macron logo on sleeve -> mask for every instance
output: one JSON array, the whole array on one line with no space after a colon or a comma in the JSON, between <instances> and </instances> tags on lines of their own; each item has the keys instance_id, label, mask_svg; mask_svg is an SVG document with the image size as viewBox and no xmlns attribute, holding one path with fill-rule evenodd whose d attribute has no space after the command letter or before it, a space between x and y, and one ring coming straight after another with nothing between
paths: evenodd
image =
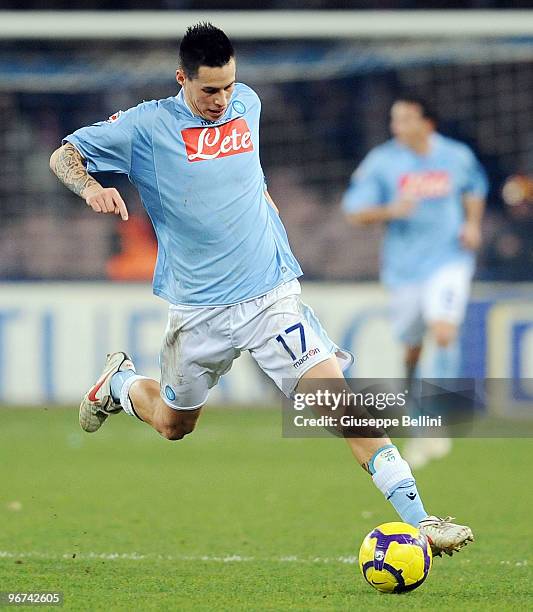
<instances>
[{"instance_id":1,"label":"macron logo on sleeve","mask_svg":"<svg viewBox=\"0 0 533 612\"><path fill-rule=\"evenodd\" d=\"M223 125L200 128L188 128L181 131L182 136L185 143L188 162L209 160L254 151L250 130L245 119L237 118Z\"/></svg>"}]
</instances>

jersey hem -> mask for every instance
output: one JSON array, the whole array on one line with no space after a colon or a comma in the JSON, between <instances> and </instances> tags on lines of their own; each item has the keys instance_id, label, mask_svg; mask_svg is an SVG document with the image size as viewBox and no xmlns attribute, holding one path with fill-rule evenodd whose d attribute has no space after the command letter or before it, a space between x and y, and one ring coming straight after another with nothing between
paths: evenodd
<instances>
[{"instance_id":1,"label":"jersey hem","mask_svg":"<svg viewBox=\"0 0 533 612\"><path fill-rule=\"evenodd\" d=\"M404 281L390 281L385 278L386 273L381 275L381 282L388 290L394 290L407 285L418 284L424 282L442 268L450 264L457 262L462 262L466 265L471 265L473 274L475 272L476 262L475 253L459 253L454 256L445 259L436 266L426 273L414 278L407 279Z\"/></svg>"},{"instance_id":2,"label":"jersey hem","mask_svg":"<svg viewBox=\"0 0 533 612\"><path fill-rule=\"evenodd\" d=\"M285 284L297 279L301 277L304 274L296 275L291 278L285 279L280 283L260 293L236 301L220 303L185 303L177 302L164 292L153 288L153 294L161 298L173 305L181 307L188 307L192 308L201 307L201 308L216 307L232 306L253 300L264 296Z\"/></svg>"}]
</instances>

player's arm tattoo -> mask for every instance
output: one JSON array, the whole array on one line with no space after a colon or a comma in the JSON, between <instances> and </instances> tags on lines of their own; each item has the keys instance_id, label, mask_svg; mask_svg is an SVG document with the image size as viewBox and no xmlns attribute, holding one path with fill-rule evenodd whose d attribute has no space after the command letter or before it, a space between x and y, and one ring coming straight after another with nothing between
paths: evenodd
<instances>
[{"instance_id":1,"label":"player's arm tattoo","mask_svg":"<svg viewBox=\"0 0 533 612\"><path fill-rule=\"evenodd\" d=\"M61 182L68 188L79 196L84 197L85 190L89 187L100 185L94 178L89 175L84 165L82 156L72 143L68 143L57 150L52 168L53 171Z\"/></svg>"}]
</instances>

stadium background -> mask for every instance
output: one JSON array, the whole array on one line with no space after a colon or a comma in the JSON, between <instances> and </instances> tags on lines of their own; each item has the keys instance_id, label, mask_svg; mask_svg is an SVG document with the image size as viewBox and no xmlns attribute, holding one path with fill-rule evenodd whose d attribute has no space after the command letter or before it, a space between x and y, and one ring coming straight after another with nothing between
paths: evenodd
<instances>
[{"instance_id":1,"label":"stadium background","mask_svg":"<svg viewBox=\"0 0 533 612\"><path fill-rule=\"evenodd\" d=\"M408 91L427 99L437 110L441 132L471 144L489 173L491 188L474 293L463 335L463 376L528 377L533 359L533 316L531 306L533 271L533 205L526 197L511 207L502 202L502 187L511 176L533 174L533 30L519 12L498 13L498 21L474 10L461 13L357 13L325 12L331 21L321 27L319 14L283 13L284 33L279 34L279 14L266 10L258 23L235 11L214 14L234 38L239 61L238 78L256 88L263 100L261 155L270 190L279 207L294 250L304 269L304 297L315 308L332 336L356 353L355 376L401 376L400 355L387 323L386 296L377 284L380 232L378 228L353 229L345 221L338 205L354 168L369 148L388 138L388 109L396 93ZM103 176L103 183L118 186L133 216L128 223L93 214L55 179L48 167L49 155L67 133L145 100L174 94L178 32L201 15L211 17L209 2L151 3L150 9L206 9L205 13L159 12L149 28L143 26L147 14L129 12L139 4L112 4L123 11L51 13L5 12L0 27L0 363L0 402L18 404L73 403L99 370L102 353L121 347L131 352L143 371L157 376L157 354L165 319L165 304L150 295L149 283L155 254L154 236L134 190L125 177ZM212 396L214 402L252 402L266 394L273 402L277 396L250 361L242 357ZM362 3L315 3L309 8L361 8ZM471 8L505 7L511 3L475 2ZM383 9L398 3L365 3L365 8ZM47 3L48 8L63 8L62 3ZM94 8L107 9L108 3L95 3ZM417 3L402 2L402 8L412 8ZM274 1L264 8L280 8Z\"/></svg>"}]
</instances>

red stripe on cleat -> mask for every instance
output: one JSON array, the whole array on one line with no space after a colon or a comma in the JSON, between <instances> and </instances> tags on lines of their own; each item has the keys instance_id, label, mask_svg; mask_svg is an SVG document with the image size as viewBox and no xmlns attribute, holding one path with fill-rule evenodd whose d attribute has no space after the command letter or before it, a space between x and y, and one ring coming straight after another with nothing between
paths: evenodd
<instances>
[{"instance_id":1,"label":"red stripe on cleat","mask_svg":"<svg viewBox=\"0 0 533 612\"><path fill-rule=\"evenodd\" d=\"M98 400L96 396L96 394L100 389L104 383L107 377L106 375L104 378L97 382L97 384L89 391L88 396L87 395L89 401L93 402L97 402Z\"/></svg>"}]
</instances>

